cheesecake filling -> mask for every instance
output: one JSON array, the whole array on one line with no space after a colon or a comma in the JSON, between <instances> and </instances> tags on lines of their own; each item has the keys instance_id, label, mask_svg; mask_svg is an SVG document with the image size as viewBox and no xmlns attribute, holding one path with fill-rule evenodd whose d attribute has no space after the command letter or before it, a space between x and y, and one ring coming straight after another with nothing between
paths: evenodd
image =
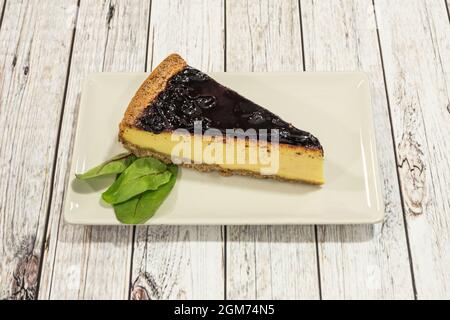
<instances>
[{"instance_id":1,"label":"cheesecake filling","mask_svg":"<svg viewBox=\"0 0 450 320\"><path fill-rule=\"evenodd\" d=\"M279 150L279 156L277 157L276 172L272 174L287 180L299 180L317 184L322 184L324 180L323 173L323 158L321 152L317 150L312 150L305 148L297 148L286 145L280 145ZM255 162L249 161L252 148L261 149L260 145L256 144L246 143L245 152L234 152L232 160L226 158L226 148L231 144L222 142L218 148L223 148L221 157L214 157L212 161L206 161L204 156L208 151L211 141L208 137L204 136L200 138L200 152L196 152L195 139L186 140L193 144L187 153L176 154L183 159L184 163L193 164L205 163L206 164L214 165L220 169L229 170L237 170L254 173L260 175L264 169L269 169L274 164L260 161ZM123 133L124 140L141 150L150 150L150 153L137 154L141 156L156 154L167 156L167 160L172 161L171 156L176 148L180 145L179 139L175 139L172 133L166 132L162 132L158 134L134 128L126 128ZM243 163L238 157L246 157ZM237 149L237 143L233 146Z\"/></svg>"}]
</instances>

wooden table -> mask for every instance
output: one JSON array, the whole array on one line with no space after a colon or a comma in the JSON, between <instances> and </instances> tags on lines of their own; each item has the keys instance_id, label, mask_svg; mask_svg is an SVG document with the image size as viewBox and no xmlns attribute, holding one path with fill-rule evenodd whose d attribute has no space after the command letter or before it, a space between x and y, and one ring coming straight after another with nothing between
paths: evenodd
<instances>
[{"instance_id":1,"label":"wooden table","mask_svg":"<svg viewBox=\"0 0 450 320\"><path fill-rule=\"evenodd\" d=\"M407 299L450 298L450 41L449 0L247 0L103 0L0 0L0 299L129 299L233 299L237 298L296 299ZM82 80L90 73L116 71L150 71L170 52L179 52L193 65L207 71L366 71L371 79L379 160L381 167L386 219L382 224L371 226L214 226L89 227L66 225L62 218L62 205L76 124Z\"/></svg>"}]
</instances>

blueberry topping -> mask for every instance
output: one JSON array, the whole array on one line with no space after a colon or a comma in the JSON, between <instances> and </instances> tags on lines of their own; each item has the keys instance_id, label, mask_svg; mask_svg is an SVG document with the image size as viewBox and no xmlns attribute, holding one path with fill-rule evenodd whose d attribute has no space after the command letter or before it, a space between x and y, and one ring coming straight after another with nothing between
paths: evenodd
<instances>
[{"instance_id":1,"label":"blueberry topping","mask_svg":"<svg viewBox=\"0 0 450 320\"><path fill-rule=\"evenodd\" d=\"M229 129L255 129L262 139L264 134L259 133L259 129L267 129L267 136L271 140L271 129L278 129L280 143L316 148L321 148L319 141L312 135L296 128L269 111L240 95L234 91L221 85L204 73L191 67L187 67L169 80L165 88L150 105L146 107L140 118L136 122L136 126L144 130L156 133L183 128L193 133L195 120L201 122L203 132L210 128L218 129L224 133Z\"/></svg>"}]
</instances>

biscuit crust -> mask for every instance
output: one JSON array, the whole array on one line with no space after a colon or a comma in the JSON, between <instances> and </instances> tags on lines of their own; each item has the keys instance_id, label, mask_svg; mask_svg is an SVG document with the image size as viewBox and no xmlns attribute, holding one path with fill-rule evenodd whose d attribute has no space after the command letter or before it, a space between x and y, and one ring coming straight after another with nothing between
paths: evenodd
<instances>
[{"instance_id":1,"label":"biscuit crust","mask_svg":"<svg viewBox=\"0 0 450 320\"><path fill-rule=\"evenodd\" d=\"M147 106L149 106L166 87L168 80L188 66L187 65L186 61L177 54L171 54L158 65L147 78L140 87L130 102L126 110L123 118L119 126L119 139L122 141L123 130L127 127L134 127L137 120Z\"/></svg>"}]
</instances>

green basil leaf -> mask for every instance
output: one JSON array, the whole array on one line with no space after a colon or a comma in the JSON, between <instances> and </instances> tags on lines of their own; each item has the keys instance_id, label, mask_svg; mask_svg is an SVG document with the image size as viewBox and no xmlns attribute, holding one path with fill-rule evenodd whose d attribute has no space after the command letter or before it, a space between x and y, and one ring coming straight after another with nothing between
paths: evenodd
<instances>
[{"instance_id":1,"label":"green basil leaf","mask_svg":"<svg viewBox=\"0 0 450 320\"><path fill-rule=\"evenodd\" d=\"M106 175L113 174L117 174L121 173L128 167L136 160L136 156L132 154L128 153L122 153L99 165L93 168L82 174L76 174L76 178L84 180Z\"/></svg>"},{"instance_id":2,"label":"green basil leaf","mask_svg":"<svg viewBox=\"0 0 450 320\"><path fill-rule=\"evenodd\" d=\"M117 219L124 224L142 224L149 220L164 201L174 186L177 178L178 168L174 165L168 166L168 170L171 174L170 181L161 186L156 190L147 191L137 196L136 196L125 202L113 205Z\"/></svg>"},{"instance_id":3,"label":"green basil leaf","mask_svg":"<svg viewBox=\"0 0 450 320\"><path fill-rule=\"evenodd\" d=\"M133 162L119 177L102 195L104 201L110 204L115 204L123 202L135 196L148 190L156 190L159 186L168 182L172 173L166 170L167 166L154 158L147 157L145 158L140 158Z\"/></svg>"}]
</instances>

